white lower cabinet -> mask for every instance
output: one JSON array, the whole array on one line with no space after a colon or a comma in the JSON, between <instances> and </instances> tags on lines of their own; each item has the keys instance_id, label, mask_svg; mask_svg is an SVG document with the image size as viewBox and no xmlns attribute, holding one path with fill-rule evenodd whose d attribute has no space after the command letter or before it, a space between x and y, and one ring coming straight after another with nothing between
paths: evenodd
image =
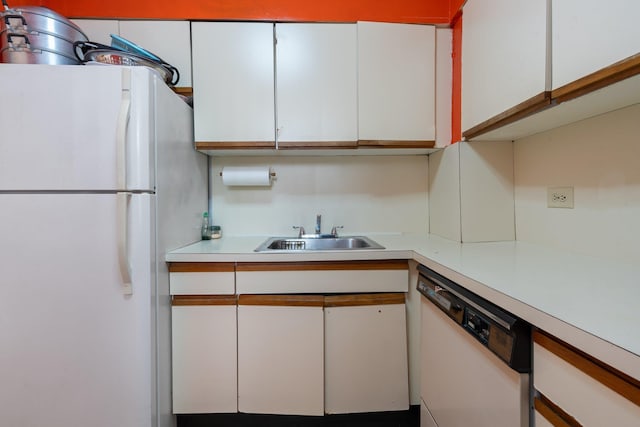
<instances>
[{"instance_id":1,"label":"white lower cabinet","mask_svg":"<svg viewBox=\"0 0 640 427\"><path fill-rule=\"evenodd\" d=\"M566 425L631 427L639 425L640 415L640 388L638 380L629 377L572 347L546 334L536 331L534 335L533 362L534 360L535 416L537 426L562 426Z\"/></svg>"},{"instance_id":2,"label":"white lower cabinet","mask_svg":"<svg viewBox=\"0 0 640 427\"><path fill-rule=\"evenodd\" d=\"M405 410L409 408L407 338L405 295L408 285L408 262L401 260L373 261L296 263L170 263L170 280L172 299L173 412L177 414L198 413L227 413L232 412L320 416L326 413L348 413ZM368 283L375 293L361 293ZM312 293L299 294L301 287Z\"/></svg>"},{"instance_id":3,"label":"white lower cabinet","mask_svg":"<svg viewBox=\"0 0 640 427\"><path fill-rule=\"evenodd\" d=\"M324 320L325 328L325 413L330 414L406 410L409 406L406 313L403 294L362 295L326 296Z\"/></svg>"},{"instance_id":4,"label":"white lower cabinet","mask_svg":"<svg viewBox=\"0 0 640 427\"><path fill-rule=\"evenodd\" d=\"M173 413L179 414L196 413L218 413L237 412L237 353L236 330L236 306L235 295L229 296L209 296L196 298L178 296L173 298L172 315L172 339Z\"/></svg>"},{"instance_id":5,"label":"white lower cabinet","mask_svg":"<svg viewBox=\"0 0 640 427\"><path fill-rule=\"evenodd\" d=\"M269 414L324 415L323 313L322 296L268 295L240 295L238 303L238 408L240 412Z\"/></svg>"},{"instance_id":6,"label":"white lower cabinet","mask_svg":"<svg viewBox=\"0 0 640 427\"><path fill-rule=\"evenodd\" d=\"M201 413L220 413L237 412L237 314L233 263L196 263L182 262L169 264L170 278L170 291L172 298L172 379L173 413L178 414Z\"/></svg>"}]
</instances>

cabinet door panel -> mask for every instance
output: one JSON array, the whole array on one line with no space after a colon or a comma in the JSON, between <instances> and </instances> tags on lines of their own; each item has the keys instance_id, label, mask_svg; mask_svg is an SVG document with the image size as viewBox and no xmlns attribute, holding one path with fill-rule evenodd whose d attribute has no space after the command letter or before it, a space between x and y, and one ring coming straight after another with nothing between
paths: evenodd
<instances>
[{"instance_id":1,"label":"cabinet door panel","mask_svg":"<svg viewBox=\"0 0 640 427\"><path fill-rule=\"evenodd\" d=\"M406 321L405 304L400 304L330 307L325 308L325 374L326 378L325 403L327 413L346 413L405 410L409 408Z\"/></svg>"},{"instance_id":2,"label":"cabinet door panel","mask_svg":"<svg viewBox=\"0 0 640 427\"><path fill-rule=\"evenodd\" d=\"M119 20L97 19L72 19L72 22L79 26L86 35L90 41L108 45L112 44L110 34L114 34L119 35Z\"/></svg>"},{"instance_id":3,"label":"cabinet door panel","mask_svg":"<svg viewBox=\"0 0 640 427\"><path fill-rule=\"evenodd\" d=\"M637 22L640 15L640 1L610 0L605 2L600 0L563 0L552 2L552 73L553 89L557 88L640 52L640 27Z\"/></svg>"},{"instance_id":4,"label":"cabinet door panel","mask_svg":"<svg viewBox=\"0 0 640 427\"><path fill-rule=\"evenodd\" d=\"M195 141L238 142L275 141L273 41L273 25L269 23L197 22L192 24L192 45Z\"/></svg>"},{"instance_id":5,"label":"cabinet door panel","mask_svg":"<svg viewBox=\"0 0 640 427\"><path fill-rule=\"evenodd\" d=\"M462 130L467 130L504 112L550 89L547 63L548 50L547 1L511 0L468 0L463 9L462 27Z\"/></svg>"},{"instance_id":6,"label":"cabinet door panel","mask_svg":"<svg viewBox=\"0 0 640 427\"><path fill-rule=\"evenodd\" d=\"M133 42L155 54L179 70L180 78L176 86L181 87L191 87L191 52L190 23L186 21L164 21L148 20L146 21L120 21L119 26L121 36Z\"/></svg>"},{"instance_id":7,"label":"cabinet door panel","mask_svg":"<svg viewBox=\"0 0 640 427\"><path fill-rule=\"evenodd\" d=\"M323 307L238 305L238 407L241 412L273 414L308 415L324 415L324 407Z\"/></svg>"},{"instance_id":8,"label":"cabinet door panel","mask_svg":"<svg viewBox=\"0 0 640 427\"><path fill-rule=\"evenodd\" d=\"M358 22L358 136L359 140L435 140L435 30L434 26L364 22Z\"/></svg>"},{"instance_id":9,"label":"cabinet door panel","mask_svg":"<svg viewBox=\"0 0 640 427\"><path fill-rule=\"evenodd\" d=\"M221 413L237 411L237 352L236 329L236 305L224 306L172 306L172 359L173 381L173 413Z\"/></svg>"},{"instance_id":10,"label":"cabinet door panel","mask_svg":"<svg viewBox=\"0 0 640 427\"><path fill-rule=\"evenodd\" d=\"M300 142L329 141L357 141L357 41L355 24L295 24L276 24L277 45L276 49L277 79L277 117L278 141Z\"/></svg>"}]
</instances>

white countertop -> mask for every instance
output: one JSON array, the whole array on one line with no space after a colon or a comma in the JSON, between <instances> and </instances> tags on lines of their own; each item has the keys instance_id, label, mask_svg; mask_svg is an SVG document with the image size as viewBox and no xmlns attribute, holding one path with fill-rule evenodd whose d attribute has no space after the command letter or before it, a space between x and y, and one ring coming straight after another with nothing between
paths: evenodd
<instances>
[{"instance_id":1,"label":"white countertop","mask_svg":"<svg viewBox=\"0 0 640 427\"><path fill-rule=\"evenodd\" d=\"M260 253L253 252L268 237L224 237L218 240L202 241L170 252L165 260L180 262L257 262L398 259L412 259L436 271L520 317L626 373L640 380L640 331L636 328L640 323L640 266L575 254L546 247L517 241L463 244L427 234L367 234L387 249L381 250L366 250Z\"/></svg>"}]
</instances>

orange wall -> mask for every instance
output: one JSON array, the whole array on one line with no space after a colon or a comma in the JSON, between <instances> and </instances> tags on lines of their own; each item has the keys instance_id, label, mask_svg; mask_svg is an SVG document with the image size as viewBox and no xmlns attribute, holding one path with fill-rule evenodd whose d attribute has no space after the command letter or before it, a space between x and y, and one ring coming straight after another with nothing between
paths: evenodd
<instances>
[{"instance_id":1,"label":"orange wall","mask_svg":"<svg viewBox=\"0 0 640 427\"><path fill-rule=\"evenodd\" d=\"M25 5L40 5L48 7L65 16L72 18L89 17L114 18L183 19L259 20L276 21L318 21L351 22L359 20L416 23L449 24L453 15L463 0L328 0L321 1L281 0L193 0L189 1L159 0L8 0L10 7Z\"/></svg>"},{"instance_id":2,"label":"orange wall","mask_svg":"<svg viewBox=\"0 0 640 427\"><path fill-rule=\"evenodd\" d=\"M463 17L461 13L454 17L452 24L453 31L452 62L452 119L451 121L452 131L451 135L452 143L458 142L462 139L461 120L461 104L462 74L462 21Z\"/></svg>"}]
</instances>

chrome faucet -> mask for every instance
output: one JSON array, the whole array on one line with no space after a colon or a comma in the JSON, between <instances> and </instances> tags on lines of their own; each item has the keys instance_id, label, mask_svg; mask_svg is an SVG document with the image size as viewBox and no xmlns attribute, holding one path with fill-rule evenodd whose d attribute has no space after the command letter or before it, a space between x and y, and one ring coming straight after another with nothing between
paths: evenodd
<instances>
[{"instance_id":1,"label":"chrome faucet","mask_svg":"<svg viewBox=\"0 0 640 427\"><path fill-rule=\"evenodd\" d=\"M298 238L300 238L304 235L306 234L305 230L303 226L293 226L293 230L294 229L300 230L298 232Z\"/></svg>"},{"instance_id":2,"label":"chrome faucet","mask_svg":"<svg viewBox=\"0 0 640 427\"><path fill-rule=\"evenodd\" d=\"M321 214L317 214L316 219L315 234L320 235L321 233Z\"/></svg>"}]
</instances>

